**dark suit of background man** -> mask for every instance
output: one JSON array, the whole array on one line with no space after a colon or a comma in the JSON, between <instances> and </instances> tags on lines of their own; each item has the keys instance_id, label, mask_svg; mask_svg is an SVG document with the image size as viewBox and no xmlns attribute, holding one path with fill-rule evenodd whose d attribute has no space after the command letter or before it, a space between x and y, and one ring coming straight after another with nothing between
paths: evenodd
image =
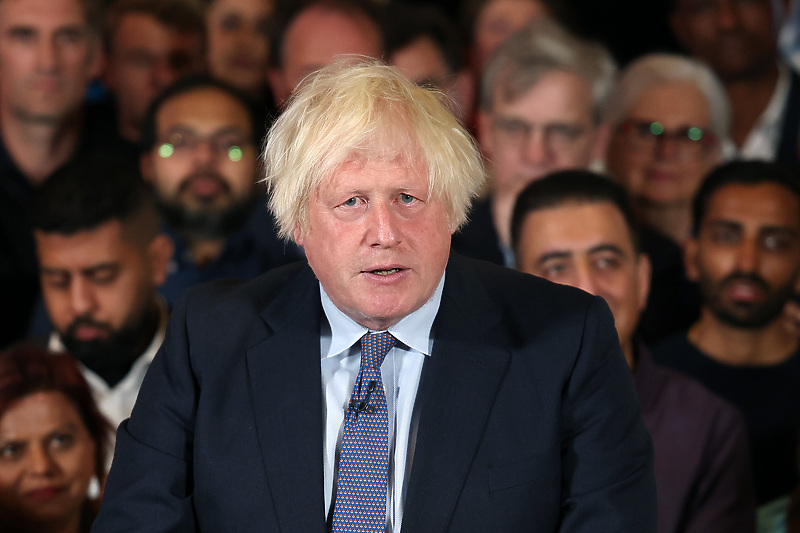
<instances>
[{"instance_id":1,"label":"dark suit of background man","mask_svg":"<svg viewBox=\"0 0 800 533\"><path fill-rule=\"evenodd\" d=\"M609 311L601 298L503 268L450 255L450 239L484 181L479 155L467 134L434 94L411 83L393 68L370 62L348 67L337 63L305 81L272 130L264 153L272 206L283 235L304 246L308 261L276 269L252 281L215 283L187 290L175 306L165 342L146 377L131 418L122 424L103 506L93 531L339 531L331 522L344 504L339 457L343 435L356 420L385 412L380 402L349 403L352 390L360 401L369 385L357 383L363 334L387 331L397 340L382 364L374 396L380 399L385 386L388 409L388 466L374 475L386 489L379 497L379 526L361 531L452 532L655 532L655 495L651 445Z\"/></svg>"}]
</instances>

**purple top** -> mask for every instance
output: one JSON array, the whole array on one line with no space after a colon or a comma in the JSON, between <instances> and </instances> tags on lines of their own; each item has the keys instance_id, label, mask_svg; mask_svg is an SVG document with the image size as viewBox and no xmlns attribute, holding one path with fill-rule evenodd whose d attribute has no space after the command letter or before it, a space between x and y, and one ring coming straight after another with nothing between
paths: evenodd
<instances>
[{"instance_id":1,"label":"purple top","mask_svg":"<svg viewBox=\"0 0 800 533\"><path fill-rule=\"evenodd\" d=\"M651 435L655 453L654 467L658 494L658 533L751 533L755 531L755 498L745 425L740 413L731 405L709 391L697 381L655 363L647 350L640 347L634 381L641 403L645 424Z\"/></svg>"}]
</instances>

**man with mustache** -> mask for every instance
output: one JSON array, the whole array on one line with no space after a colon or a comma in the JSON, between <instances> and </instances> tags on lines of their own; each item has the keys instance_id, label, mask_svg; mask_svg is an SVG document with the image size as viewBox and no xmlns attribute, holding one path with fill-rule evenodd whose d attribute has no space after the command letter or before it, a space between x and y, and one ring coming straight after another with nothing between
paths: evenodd
<instances>
[{"instance_id":1,"label":"man with mustache","mask_svg":"<svg viewBox=\"0 0 800 533\"><path fill-rule=\"evenodd\" d=\"M666 340L653 350L656 360L692 376L740 409L747 422L758 504L763 505L789 494L797 483L797 451L800 422L800 359L797 336L786 327L781 310L791 297L800 272L800 176L778 163L755 161L737 161L719 167L708 176L695 197L693 211L693 234L684 250L687 275L698 284L702 301L700 317L687 331Z\"/></svg>"},{"instance_id":2,"label":"man with mustache","mask_svg":"<svg viewBox=\"0 0 800 533\"><path fill-rule=\"evenodd\" d=\"M173 239L176 248L167 280L160 290L171 304L185 287L211 279L253 277L272 267L303 257L298 247L282 244L275 235L274 223L260 202L256 202L258 155L256 128L247 97L232 87L205 75L182 78L159 95L150 107L142 127L143 154L140 160L142 176L155 187L159 207L166 221L166 230Z\"/></svg>"},{"instance_id":3,"label":"man with mustache","mask_svg":"<svg viewBox=\"0 0 800 533\"><path fill-rule=\"evenodd\" d=\"M152 192L135 172L117 161L89 157L80 159L56 172L39 190L32 203L32 220L39 261L43 297L53 328L46 344L51 351L67 351L82 363L81 367L102 412L115 426L130 414L144 375L163 339L168 311L165 303L155 290L164 281L172 248L170 239L159 230L159 218Z\"/></svg>"}]
</instances>

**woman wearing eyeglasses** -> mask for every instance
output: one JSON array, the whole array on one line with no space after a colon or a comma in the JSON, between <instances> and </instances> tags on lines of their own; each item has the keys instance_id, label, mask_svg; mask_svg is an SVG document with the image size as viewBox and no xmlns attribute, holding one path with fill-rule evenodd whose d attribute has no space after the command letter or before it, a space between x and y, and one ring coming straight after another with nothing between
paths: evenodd
<instances>
[{"instance_id":1,"label":"woman wearing eyeglasses","mask_svg":"<svg viewBox=\"0 0 800 533\"><path fill-rule=\"evenodd\" d=\"M690 235L692 199L704 176L730 153L732 145L729 138L730 108L724 88L710 69L697 61L676 55L664 54L649 54L630 64L622 73L607 109L607 121L613 129L607 155L607 170L629 190L639 219L645 225L681 245Z\"/></svg>"}]
</instances>

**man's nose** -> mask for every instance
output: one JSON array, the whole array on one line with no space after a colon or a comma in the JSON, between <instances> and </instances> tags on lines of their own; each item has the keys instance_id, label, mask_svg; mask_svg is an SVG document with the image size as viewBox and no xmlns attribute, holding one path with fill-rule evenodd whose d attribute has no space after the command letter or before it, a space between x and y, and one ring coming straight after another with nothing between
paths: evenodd
<instances>
[{"instance_id":1,"label":"man's nose","mask_svg":"<svg viewBox=\"0 0 800 533\"><path fill-rule=\"evenodd\" d=\"M576 266L574 275L575 279L570 284L587 292L590 294L597 295L597 284L591 269L588 265L581 264Z\"/></svg>"},{"instance_id":2,"label":"man's nose","mask_svg":"<svg viewBox=\"0 0 800 533\"><path fill-rule=\"evenodd\" d=\"M737 249L737 266L739 271L749 273L757 271L759 258L759 248L754 239L744 239Z\"/></svg>"},{"instance_id":3,"label":"man's nose","mask_svg":"<svg viewBox=\"0 0 800 533\"><path fill-rule=\"evenodd\" d=\"M399 243L402 239L400 227L399 214L393 209L391 202L375 201L370 203L368 208L370 216L368 223L370 225L369 232L371 245L379 247L390 247Z\"/></svg>"},{"instance_id":4,"label":"man's nose","mask_svg":"<svg viewBox=\"0 0 800 533\"><path fill-rule=\"evenodd\" d=\"M79 316L94 311L96 306L96 301L94 293L90 283L80 278L72 281L70 285L70 304L74 313Z\"/></svg>"},{"instance_id":5,"label":"man's nose","mask_svg":"<svg viewBox=\"0 0 800 533\"><path fill-rule=\"evenodd\" d=\"M37 48L37 65L40 72L49 73L55 71L58 63L58 45L54 38L52 39L40 39Z\"/></svg>"},{"instance_id":6,"label":"man's nose","mask_svg":"<svg viewBox=\"0 0 800 533\"><path fill-rule=\"evenodd\" d=\"M551 153L547 138L544 131L540 128L533 128L526 137L522 148L523 152L523 157L526 162L536 164L544 164L550 159Z\"/></svg>"}]
</instances>

